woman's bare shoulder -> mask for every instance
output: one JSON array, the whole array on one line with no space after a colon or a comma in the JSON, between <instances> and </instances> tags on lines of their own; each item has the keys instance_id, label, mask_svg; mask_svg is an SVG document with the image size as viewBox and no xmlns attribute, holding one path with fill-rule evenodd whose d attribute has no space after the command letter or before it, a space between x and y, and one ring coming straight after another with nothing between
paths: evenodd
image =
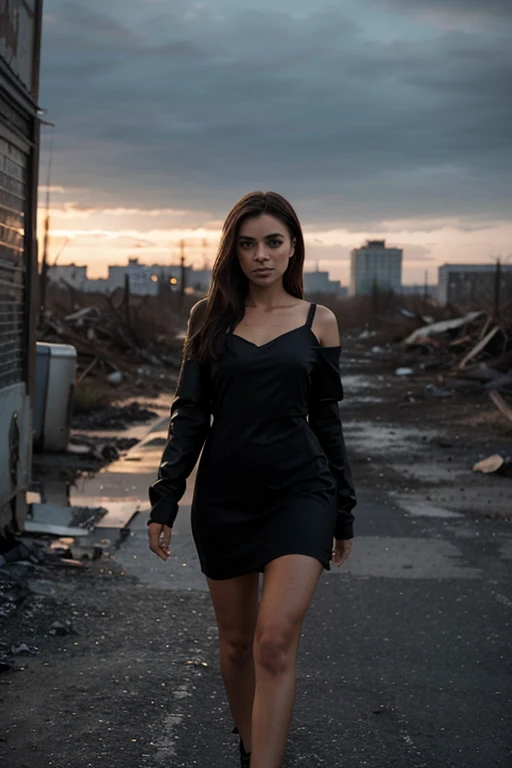
<instances>
[{"instance_id":1,"label":"woman's bare shoulder","mask_svg":"<svg viewBox=\"0 0 512 768\"><path fill-rule=\"evenodd\" d=\"M195 330L201 322L201 321L204 316L207 305L208 299L204 298L197 302L191 307L189 315L189 327L193 330Z\"/></svg>"},{"instance_id":2,"label":"woman's bare shoulder","mask_svg":"<svg viewBox=\"0 0 512 768\"><path fill-rule=\"evenodd\" d=\"M192 306L190 312L190 317L197 317L195 316L201 317L206 309L208 301L208 297L204 297L206 298L201 299Z\"/></svg>"},{"instance_id":3,"label":"woman's bare shoulder","mask_svg":"<svg viewBox=\"0 0 512 768\"><path fill-rule=\"evenodd\" d=\"M340 334L338 321L336 315L326 306L318 304L316 308L314 320L312 329L319 340L322 346L338 346L340 343Z\"/></svg>"}]
</instances>

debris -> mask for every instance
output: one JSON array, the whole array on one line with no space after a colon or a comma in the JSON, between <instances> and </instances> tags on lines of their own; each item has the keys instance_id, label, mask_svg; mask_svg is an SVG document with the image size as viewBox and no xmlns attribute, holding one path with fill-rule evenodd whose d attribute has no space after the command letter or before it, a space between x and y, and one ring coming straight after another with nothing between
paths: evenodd
<instances>
[{"instance_id":1,"label":"debris","mask_svg":"<svg viewBox=\"0 0 512 768\"><path fill-rule=\"evenodd\" d=\"M415 319L418 317L417 313L411 311L405 308L399 307L398 312L403 316L410 319Z\"/></svg>"},{"instance_id":2,"label":"debris","mask_svg":"<svg viewBox=\"0 0 512 768\"><path fill-rule=\"evenodd\" d=\"M512 476L512 462L499 454L494 454L478 462L472 467L473 471L477 471L486 474L490 474L497 473L506 476Z\"/></svg>"},{"instance_id":3,"label":"debris","mask_svg":"<svg viewBox=\"0 0 512 768\"><path fill-rule=\"evenodd\" d=\"M504 459L501 455L495 454L490 456L485 459L478 462L472 467L473 471L478 471L486 474L495 472L504 464Z\"/></svg>"},{"instance_id":4,"label":"debris","mask_svg":"<svg viewBox=\"0 0 512 768\"><path fill-rule=\"evenodd\" d=\"M66 453L89 458L100 462L111 461L118 459L121 452L125 452L139 442L136 438L96 437L89 435L81 435L77 436L72 436L66 448Z\"/></svg>"},{"instance_id":5,"label":"debris","mask_svg":"<svg viewBox=\"0 0 512 768\"><path fill-rule=\"evenodd\" d=\"M101 558L103 553L103 548L96 544L90 544L83 542L76 542L73 537L61 537L50 542L47 550L50 554L77 560L93 560Z\"/></svg>"},{"instance_id":6,"label":"debris","mask_svg":"<svg viewBox=\"0 0 512 768\"><path fill-rule=\"evenodd\" d=\"M452 397L455 392L453 389L441 388L429 383L425 385L425 391L429 394L435 397L442 398Z\"/></svg>"},{"instance_id":7,"label":"debris","mask_svg":"<svg viewBox=\"0 0 512 768\"><path fill-rule=\"evenodd\" d=\"M79 370L77 385L90 375L118 387L130 373L135 374L141 363L160 368L167 367L177 371L181 362L183 338L176 338L176 329L183 326L182 308L173 308L165 295L158 298L133 296L129 291L114 291L111 295L101 294L93 296L86 292L78 291L68 285L66 290L63 286L50 288L48 306L38 337L38 341L52 341L72 344L77 349ZM73 301L69 312L69 292Z\"/></svg>"},{"instance_id":8,"label":"debris","mask_svg":"<svg viewBox=\"0 0 512 768\"><path fill-rule=\"evenodd\" d=\"M60 558L52 562L52 565L60 566L64 566L84 568L85 564L84 562L69 558Z\"/></svg>"},{"instance_id":9,"label":"debris","mask_svg":"<svg viewBox=\"0 0 512 768\"><path fill-rule=\"evenodd\" d=\"M395 375L397 375L403 377L410 376L414 374L414 370L410 368L404 367L400 367L395 370Z\"/></svg>"},{"instance_id":10,"label":"debris","mask_svg":"<svg viewBox=\"0 0 512 768\"><path fill-rule=\"evenodd\" d=\"M78 387L80 384L94 368L99 361L99 359L96 355L92 361L82 372L77 378L75 382L75 386Z\"/></svg>"},{"instance_id":11,"label":"debris","mask_svg":"<svg viewBox=\"0 0 512 768\"><path fill-rule=\"evenodd\" d=\"M458 366L460 368L464 368L468 362L480 353L486 347L489 342L500 329L500 326L495 326L492 330L487 333L464 357L460 362Z\"/></svg>"},{"instance_id":12,"label":"debris","mask_svg":"<svg viewBox=\"0 0 512 768\"><path fill-rule=\"evenodd\" d=\"M74 429L92 430L96 429L107 430L119 430L126 429L130 423L145 422L157 416L156 412L150 410L142 407L139 402L135 401L125 406L110 406L85 413L74 414L72 425Z\"/></svg>"},{"instance_id":13,"label":"debris","mask_svg":"<svg viewBox=\"0 0 512 768\"><path fill-rule=\"evenodd\" d=\"M37 548L34 542L28 541L21 541L0 555L0 567L11 564L18 564L22 562L27 562L31 564L37 564L41 562L42 558L42 553Z\"/></svg>"},{"instance_id":14,"label":"debris","mask_svg":"<svg viewBox=\"0 0 512 768\"><path fill-rule=\"evenodd\" d=\"M78 560L95 560L101 558L103 553L102 547L95 545L88 545L76 543L72 543L70 549L72 558Z\"/></svg>"},{"instance_id":15,"label":"debris","mask_svg":"<svg viewBox=\"0 0 512 768\"><path fill-rule=\"evenodd\" d=\"M115 371L106 376L106 380L110 383L114 385L118 385L122 383L123 379L123 373L120 371Z\"/></svg>"},{"instance_id":16,"label":"debris","mask_svg":"<svg viewBox=\"0 0 512 768\"><path fill-rule=\"evenodd\" d=\"M24 524L24 530L28 533L50 534L60 536L86 536L102 516L108 512L104 507L89 507L67 506L49 503L36 503L29 506L29 513Z\"/></svg>"},{"instance_id":17,"label":"debris","mask_svg":"<svg viewBox=\"0 0 512 768\"><path fill-rule=\"evenodd\" d=\"M86 319L95 320L101 320L101 313L99 309L93 306L89 306L91 307L86 307L79 310L64 317L65 322L72 322L76 327L80 327L84 324Z\"/></svg>"},{"instance_id":18,"label":"debris","mask_svg":"<svg viewBox=\"0 0 512 768\"><path fill-rule=\"evenodd\" d=\"M473 311L462 317L433 323L415 330L409 337L405 339L405 344L408 345L415 343L417 339L445 333L448 331L453 331L470 324L484 313L481 311Z\"/></svg>"},{"instance_id":19,"label":"debris","mask_svg":"<svg viewBox=\"0 0 512 768\"><path fill-rule=\"evenodd\" d=\"M507 404L505 400L497 391L494 390L489 393L491 399L501 413L512 423L512 408Z\"/></svg>"}]
</instances>

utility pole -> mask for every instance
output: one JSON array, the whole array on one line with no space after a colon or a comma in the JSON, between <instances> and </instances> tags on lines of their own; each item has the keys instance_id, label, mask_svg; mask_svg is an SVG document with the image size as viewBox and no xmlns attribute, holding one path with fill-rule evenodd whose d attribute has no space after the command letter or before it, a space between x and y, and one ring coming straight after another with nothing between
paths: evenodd
<instances>
[{"instance_id":1,"label":"utility pole","mask_svg":"<svg viewBox=\"0 0 512 768\"><path fill-rule=\"evenodd\" d=\"M184 240L180 240L180 281L179 300L179 304L180 310L183 306L184 297L185 289L185 245Z\"/></svg>"},{"instance_id":2,"label":"utility pole","mask_svg":"<svg viewBox=\"0 0 512 768\"><path fill-rule=\"evenodd\" d=\"M46 213L44 227L43 249L40 279L40 312L39 321L41 326L46 306L47 289L48 255L50 217L50 194L51 170L53 151L53 140L54 136L53 125L49 124L52 128L51 134L46 193Z\"/></svg>"},{"instance_id":3,"label":"utility pole","mask_svg":"<svg viewBox=\"0 0 512 768\"><path fill-rule=\"evenodd\" d=\"M427 299L428 297L428 270L425 270L424 289L424 298Z\"/></svg>"},{"instance_id":4,"label":"utility pole","mask_svg":"<svg viewBox=\"0 0 512 768\"><path fill-rule=\"evenodd\" d=\"M500 294L501 272L501 264L499 256L496 261L496 266L494 286L494 319L498 321L500 314Z\"/></svg>"},{"instance_id":5,"label":"utility pole","mask_svg":"<svg viewBox=\"0 0 512 768\"><path fill-rule=\"evenodd\" d=\"M131 320L130 309L130 297L131 293L130 288L130 278L127 272L124 277L124 292L125 314L127 326L130 332L132 332Z\"/></svg>"}]
</instances>

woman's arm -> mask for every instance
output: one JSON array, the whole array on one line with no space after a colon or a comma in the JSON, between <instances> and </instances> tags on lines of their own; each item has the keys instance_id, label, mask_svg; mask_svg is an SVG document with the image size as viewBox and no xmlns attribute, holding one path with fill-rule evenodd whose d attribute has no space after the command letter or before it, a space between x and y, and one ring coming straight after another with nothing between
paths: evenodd
<instances>
[{"instance_id":1,"label":"woman's arm","mask_svg":"<svg viewBox=\"0 0 512 768\"><path fill-rule=\"evenodd\" d=\"M313 380L309 410L309 423L329 461L329 466L337 484L337 520L334 535L337 540L346 540L353 538L353 526L354 516L352 511L356 505L356 496L345 445L338 401L344 398L339 370L340 336L336 317L328 308L318 306L313 329L322 345L319 351L319 365Z\"/></svg>"},{"instance_id":2,"label":"woman's arm","mask_svg":"<svg viewBox=\"0 0 512 768\"><path fill-rule=\"evenodd\" d=\"M338 404L336 400L321 400L310 404L309 421L310 427L316 436L328 460L330 470L336 481L337 491L337 519L334 533L334 537L339 540L353 538L353 526L354 516L352 511L356 504L356 497L349 463L346 450Z\"/></svg>"},{"instance_id":3,"label":"woman's arm","mask_svg":"<svg viewBox=\"0 0 512 768\"><path fill-rule=\"evenodd\" d=\"M209 366L194 359L183 359L178 379L177 389L171 407L168 437L159 468L157 480L150 486L149 493L151 508L148 524L153 522L172 527L178 512L178 503L186 490L186 482L196 463L210 428L210 411ZM189 333L194 320L194 307L189 318L188 329Z\"/></svg>"}]
</instances>

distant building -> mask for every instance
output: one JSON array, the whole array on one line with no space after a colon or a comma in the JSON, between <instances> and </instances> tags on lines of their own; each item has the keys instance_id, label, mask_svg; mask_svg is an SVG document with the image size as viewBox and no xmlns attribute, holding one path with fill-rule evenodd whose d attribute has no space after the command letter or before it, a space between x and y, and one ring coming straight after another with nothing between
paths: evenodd
<instances>
[{"instance_id":1,"label":"distant building","mask_svg":"<svg viewBox=\"0 0 512 768\"><path fill-rule=\"evenodd\" d=\"M181 267L176 265L148 265L139 263L137 258L130 258L127 265L113 265L108 267L108 277L100 279L88 279L86 266L66 265L51 267L48 274L50 280L55 283L64 282L77 289L89 292L99 292L110 293L119 288L124 288L127 277L132 295L157 295L162 289L179 290L181 275ZM328 271L304 272L304 288L306 294L327 294L339 298L347 294L347 289L338 281L330 280ZM211 269L193 269L189 265L185 269L185 289L206 294L210 286L212 274Z\"/></svg>"},{"instance_id":2,"label":"distant building","mask_svg":"<svg viewBox=\"0 0 512 768\"><path fill-rule=\"evenodd\" d=\"M497 268L495 264L446 264L438 268L438 300L444 305L451 302L463 305L472 305L479 302L486 302L490 304L494 302ZM512 265L502 265L500 269L500 302L503 303L512 300Z\"/></svg>"},{"instance_id":3,"label":"distant building","mask_svg":"<svg viewBox=\"0 0 512 768\"><path fill-rule=\"evenodd\" d=\"M87 282L87 266L78 266L74 264L67 264L69 265L51 266L48 268L47 277L49 281L64 286L67 284L78 290L86 290L85 285Z\"/></svg>"},{"instance_id":4,"label":"distant building","mask_svg":"<svg viewBox=\"0 0 512 768\"><path fill-rule=\"evenodd\" d=\"M136 258L129 258L128 265L120 266L109 266L109 275L107 279L107 288L109 292L125 285L126 277L129 281L130 291L133 295L156 295L161 291L163 286L176 290L181 278L181 267L174 265L150 265L140 264ZM191 271L191 267L185 267L185 282L188 286L187 276Z\"/></svg>"},{"instance_id":5,"label":"distant building","mask_svg":"<svg viewBox=\"0 0 512 768\"><path fill-rule=\"evenodd\" d=\"M350 295L371 295L375 287L386 290L392 290L399 293L401 288L403 250L398 248L387 248L384 240L368 240L364 246L351 250Z\"/></svg>"},{"instance_id":6,"label":"distant building","mask_svg":"<svg viewBox=\"0 0 512 768\"><path fill-rule=\"evenodd\" d=\"M206 293L208 290L210 285L212 273L211 269L194 269L189 272L187 276L187 286L195 290Z\"/></svg>"},{"instance_id":7,"label":"distant building","mask_svg":"<svg viewBox=\"0 0 512 768\"><path fill-rule=\"evenodd\" d=\"M347 294L347 290L341 285L340 281L331 280L327 271L322 271L318 270L310 272L304 272L303 276L304 280L304 290L305 294L327 294L339 298Z\"/></svg>"},{"instance_id":8,"label":"distant building","mask_svg":"<svg viewBox=\"0 0 512 768\"><path fill-rule=\"evenodd\" d=\"M128 277L130 292L134 295L157 295L164 285L166 289L177 290L181 279L181 267L174 265L150 265L140 264L136 258L130 258L127 265L113 265L108 267L108 277L100 279L88 279L86 266L62 265L49 268L48 275L49 280L55 283L68 284L77 289L89 292L99 292L110 293L119 288L124 288ZM185 284L189 287L190 276L195 272L189 267L185 267Z\"/></svg>"}]
</instances>

